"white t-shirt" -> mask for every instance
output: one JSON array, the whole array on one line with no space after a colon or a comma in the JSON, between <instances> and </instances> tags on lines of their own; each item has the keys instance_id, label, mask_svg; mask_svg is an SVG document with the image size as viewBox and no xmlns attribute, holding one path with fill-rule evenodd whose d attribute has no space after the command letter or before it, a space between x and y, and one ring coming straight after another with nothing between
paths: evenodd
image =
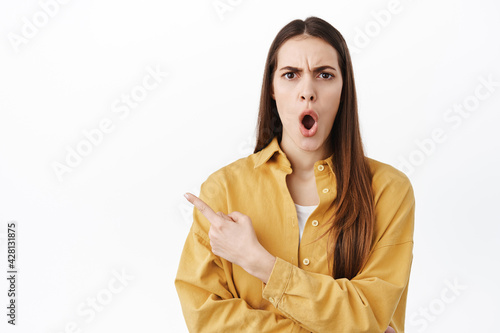
<instances>
[{"instance_id":1,"label":"white t-shirt","mask_svg":"<svg viewBox=\"0 0 500 333\"><path fill-rule=\"evenodd\" d=\"M311 206L303 206L295 204L296 208L298 221L299 229L299 245L302 236L305 224L307 220L311 214L316 208L319 205Z\"/></svg>"}]
</instances>

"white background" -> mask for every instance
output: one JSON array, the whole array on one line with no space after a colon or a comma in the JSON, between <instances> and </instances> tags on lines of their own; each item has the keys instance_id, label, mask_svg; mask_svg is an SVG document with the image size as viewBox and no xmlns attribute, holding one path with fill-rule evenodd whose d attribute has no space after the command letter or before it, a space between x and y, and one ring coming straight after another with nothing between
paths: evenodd
<instances>
[{"instance_id":1,"label":"white background","mask_svg":"<svg viewBox=\"0 0 500 333\"><path fill-rule=\"evenodd\" d=\"M411 179L416 195L415 247L407 306L406 332L492 332L498 330L500 227L497 209L500 198L499 154L500 58L500 5L495 1L400 1L391 8L391 1L180 1L68 1L0 1L0 270L7 274L6 231L8 221L18 221L18 291L17 326L7 325L7 279L0 279L1 332L187 332L173 282L181 251L191 223L192 206L181 195L188 190L198 195L200 185L212 172L253 152L259 96L267 51L277 32L291 20L316 15L328 21L343 34L351 49L359 101L362 136L368 156L403 170ZM169 73L126 115L122 96L138 93L149 69ZM89 153L58 179L53 164L64 164L69 150L79 147ZM114 126L90 147L83 131L94 131L105 118ZM215 4L227 4L231 10L217 12ZM401 160L409 161L414 169L403 168ZM114 275L127 275L122 283ZM97 299L96 311L91 306L92 299ZM487 89L483 81L493 81Z\"/></svg>"}]
</instances>

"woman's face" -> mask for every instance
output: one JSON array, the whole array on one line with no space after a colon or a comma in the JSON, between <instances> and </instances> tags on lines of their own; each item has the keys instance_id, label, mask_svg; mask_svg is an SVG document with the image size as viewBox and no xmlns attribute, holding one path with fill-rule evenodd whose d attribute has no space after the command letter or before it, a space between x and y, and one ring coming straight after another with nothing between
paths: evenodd
<instances>
[{"instance_id":1,"label":"woman's face","mask_svg":"<svg viewBox=\"0 0 500 333\"><path fill-rule=\"evenodd\" d=\"M277 108L283 127L281 145L294 145L303 150L310 151L321 150L324 154L329 153L324 144L330 133L338 110L343 83L338 62L337 51L329 44L320 38L302 35L290 39L283 44L278 51L277 64L272 83L272 96L276 101Z\"/></svg>"}]
</instances>

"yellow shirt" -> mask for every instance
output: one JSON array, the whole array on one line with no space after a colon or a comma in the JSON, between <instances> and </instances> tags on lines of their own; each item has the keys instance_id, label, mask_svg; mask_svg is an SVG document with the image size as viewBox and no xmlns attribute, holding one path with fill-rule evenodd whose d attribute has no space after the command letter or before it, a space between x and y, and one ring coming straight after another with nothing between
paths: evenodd
<instances>
[{"instance_id":1,"label":"yellow shirt","mask_svg":"<svg viewBox=\"0 0 500 333\"><path fill-rule=\"evenodd\" d=\"M375 207L375 222L374 235L369 259L359 274L350 280L345 278L333 279L327 261L327 235L318 241L312 242L326 230L319 227L333 214L331 204L336 196L336 180L332 167L332 156L314 163L314 172L320 203L307 220L299 247L299 229L295 207L286 183L286 176L292 172L290 163L275 137L270 144L260 151L235 161L211 174L201 186L199 197L215 211L227 213L238 211L250 217L259 241L265 249L277 258L267 284L248 273L240 267L212 254L208 234L210 223L195 207L193 211L193 222L182 251L175 284L189 332L384 332L389 324L398 332L404 332L405 309L412 260L415 200L412 185L405 174L391 166L369 158L370 166L374 175L372 183Z\"/></svg>"}]
</instances>

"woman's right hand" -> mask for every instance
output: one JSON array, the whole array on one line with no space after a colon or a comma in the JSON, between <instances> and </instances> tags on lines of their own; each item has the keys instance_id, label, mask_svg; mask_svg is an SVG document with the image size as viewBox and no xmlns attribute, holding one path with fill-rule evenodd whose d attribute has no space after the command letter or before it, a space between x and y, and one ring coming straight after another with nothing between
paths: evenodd
<instances>
[{"instance_id":1,"label":"woman's right hand","mask_svg":"<svg viewBox=\"0 0 500 333\"><path fill-rule=\"evenodd\" d=\"M396 331L390 326L388 326L388 327L384 333L396 333Z\"/></svg>"}]
</instances>

